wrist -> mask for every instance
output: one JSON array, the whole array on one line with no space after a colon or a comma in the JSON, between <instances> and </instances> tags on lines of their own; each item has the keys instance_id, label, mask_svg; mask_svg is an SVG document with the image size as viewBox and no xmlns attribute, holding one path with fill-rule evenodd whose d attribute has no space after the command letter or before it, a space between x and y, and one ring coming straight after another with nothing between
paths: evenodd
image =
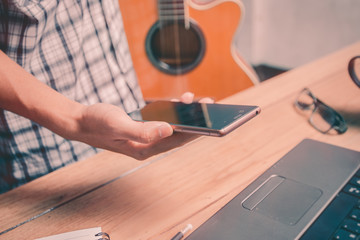
<instances>
[{"instance_id":1,"label":"wrist","mask_svg":"<svg viewBox=\"0 0 360 240\"><path fill-rule=\"evenodd\" d=\"M76 140L79 138L79 134L81 134L81 123L84 110L86 106L79 103L71 100L67 100L61 107L61 109L56 110L51 113L50 121L46 121L43 125L50 124L49 129L61 136L67 139L72 140Z\"/></svg>"}]
</instances>

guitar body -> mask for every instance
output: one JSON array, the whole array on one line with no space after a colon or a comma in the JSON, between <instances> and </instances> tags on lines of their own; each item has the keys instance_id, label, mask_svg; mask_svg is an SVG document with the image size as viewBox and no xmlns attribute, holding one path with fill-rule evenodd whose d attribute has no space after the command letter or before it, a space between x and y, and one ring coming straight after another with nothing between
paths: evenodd
<instances>
[{"instance_id":1,"label":"guitar body","mask_svg":"<svg viewBox=\"0 0 360 240\"><path fill-rule=\"evenodd\" d=\"M234 36L240 23L242 4L236 0L229 1L219 0L214 0L204 4L198 4L193 0L185 1L185 8L191 23L191 27L195 33L199 33L199 41L189 40L184 40L181 48L200 45L198 53L193 59L194 64L188 65L185 61L183 70L177 71L175 66L170 72L161 68L162 63L156 66L157 56L151 57L150 53L152 46L149 42L149 37L158 19L157 6L156 1L146 0L118 0L124 21L124 25L135 70L145 99L177 98L187 91L194 92L196 97L212 97L219 100L254 85L258 82L257 76L236 51L233 41ZM185 29L177 35L184 36ZM169 32L164 32L165 36L169 36ZM177 28L172 27L171 33ZM172 64L174 60L166 63ZM181 56L184 62L185 57ZM176 49L176 45L171 45Z\"/></svg>"}]
</instances>

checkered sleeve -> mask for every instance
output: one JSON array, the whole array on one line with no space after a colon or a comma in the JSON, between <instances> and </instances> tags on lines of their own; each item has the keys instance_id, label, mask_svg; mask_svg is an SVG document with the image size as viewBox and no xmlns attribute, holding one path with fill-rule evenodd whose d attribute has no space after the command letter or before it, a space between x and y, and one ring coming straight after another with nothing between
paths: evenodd
<instances>
[{"instance_id":1,"label":"checkered sleeve","mask_svg":"<svg viewBox=\"0 0 360 240\"><path fill-rule=\"evenodd\" d=\"M127 113L145 105L138 85L121 19L121 15L117 0L61 0L41 1L22 0L12 1L0 1L0 47L7 55L39 80L71 99L87 105L102 102L113 104L122 107ZM53 133L40 125L13 113L0 109L0 193L20 185L69 164L91 156L100 150L79 142L67 140Z\"/></svg>"}]
</instances>

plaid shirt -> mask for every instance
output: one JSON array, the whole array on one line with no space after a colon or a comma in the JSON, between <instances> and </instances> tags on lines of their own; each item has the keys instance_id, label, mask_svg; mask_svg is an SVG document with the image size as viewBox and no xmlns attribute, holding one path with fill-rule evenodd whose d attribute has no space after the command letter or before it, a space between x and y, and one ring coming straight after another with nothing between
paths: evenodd
<instances>
[{"instance_id":1,"label":"plaid shirt","mask_svg":"<svg viewBox=\"0 0 360 240\"><path fill-rule=\"evenodd\" d=\"M71 99L87 105L102 102L110 103L120 106L127 112L135 110L144 104L133 67L122 23L121 16L117 0L48 0L44 1L22 0L1 0L0 5L0 48L7 55L39 80ZM83 143L67 140L53 133L47 129L27 119L7 111L0 109L0 193L30 181L66 165L94 155L98 150Z\"/></svg>"}]
</instances>

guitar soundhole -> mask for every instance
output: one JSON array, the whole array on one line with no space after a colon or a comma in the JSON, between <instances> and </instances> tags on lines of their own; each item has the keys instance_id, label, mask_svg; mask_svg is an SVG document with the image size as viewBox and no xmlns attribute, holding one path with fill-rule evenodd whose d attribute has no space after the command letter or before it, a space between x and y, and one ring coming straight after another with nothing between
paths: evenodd
<instances>
[{"instance_id":1,"label":"guitar soundhole","mask_svg":"<svg viewBox=\"0 0 360 240\"><path fill-rule=\"evenodd\" d=\"M203 35L200 29L194 23L190 23L190 28L186 30L184 21L177 21L162 23L158 21L153 25L148 34L146 40L146 51L149 58L153 65L163 72L176 75L185 73L195 68L200 63L205 51L205 43Z\"/></svg>"}]
</instances>

